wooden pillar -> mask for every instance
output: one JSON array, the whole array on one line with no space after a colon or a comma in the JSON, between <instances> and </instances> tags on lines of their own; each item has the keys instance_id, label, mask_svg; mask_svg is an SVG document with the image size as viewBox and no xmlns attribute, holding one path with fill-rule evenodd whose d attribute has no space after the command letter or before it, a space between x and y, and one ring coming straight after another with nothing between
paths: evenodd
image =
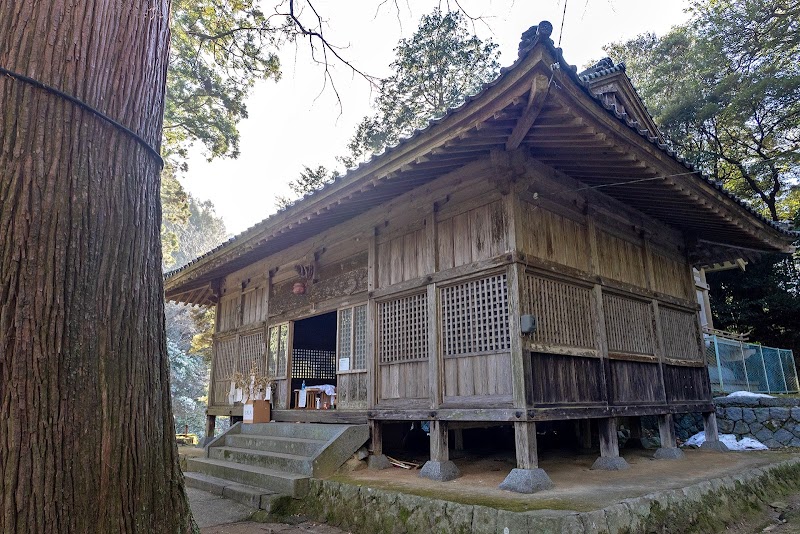
<instances>
[{"instance_id":1,"label":"wooden pillar","mask_svg":"<svg viewBox=\"0 0 800 534\"><path fill-rule=\"evenodd\" d=\"M672 448L676 447L676 438L674 428L674 419L672 414L664 414L658 416L658 422L660 439L662 448Z\"/></svg>"},{"instance_id":2,"label":"wooden pillar","mask_svg":"<svg viewBox=\"0 0 800 534\"><path fill-rule=\"evenodd\" d=\"M515 436L515 443L517 464L517 468L522 469L534 469L538 468L538 455L536 429L536 422L514 422Z\"/></svg>"},{"instance_id":3,"label":"wooden pillar","mask_svg":"<svg viewBox=\"0 0 800 534\"><path fill-rule=\"evenodd\" d=\"M593 465L591 469L608 470L620 470L629 468L629 466L623 458L619 456L619 448L617 430L617 420L613 417L604 418L598 419L598 426L600 446L600 456Z\"/></svg>"},{"instance_id":4,"label":"wooden pillar","mask_svg":"<svg viewBox=\"0 0 800 534\"><path fill-rule=\"evenodd\" d=\"M447 427L447 423L439 420L432 420L430 423L430 459L439 462L445 462L449 461L449 439Z\"/></svg>"},{"instance_id":5,"label":"wooden pillar","mask_svg":"<svg viewBox=\"0 0 800 534\"><path fill-rule=\"evenodd\" d=\"M628 418L628 423L630 427L630 436L626 444L626 448L643 448L642 439L642 433L641 418L637 416Z\"/></svg>"},{"instance_id":6,"label":"wooden pillar","mask_svg":"<svg viewBox=\"0 0 800 534\"><path fill-rule=\"evenodd\" d=\"M729 450L725 444L719 440L719 436L716 418L716 414L713 410L709 412L704 412L703 414L705 437L705 442L701 445L701 449L719 452L726 452Z\"/></svg>"},{"instance_id":7,"label":"wooden pillar","mask_svg":"<svg viewBox=\"0 0 800 534\"><path fill-rule=\"evenodd\" d=\"M603 418L598 420L600 451L602 457L619 457L619 450L617 430L617 423L616 418L610 417L612 418Z\"/></svg>"},{"instance_id":8,"label":"wooden pillar","mask_svg":"<svg viewBox=\"0 0 800 534\"><path fill-rule=\"evenodd\" d=\"M439 481L447 481L452 480L460 476L458 469L455 465L449 458L449 444L447 422L434 419L430 421L430 459L423 467L420 472L421 477Z\"/></svg>"},{"instance_id":9,"label":"wooden pillar","mask_svg":"<svg viewBox=\"0 0 800 534\"><path fill-rule=\"evenodd\" d=\"M719 436L718 429L715 412L707 412L703 414L704 428L706 441L719 441Z\"/></svg>"},{"instance_id":10,"label":"wooden pillar","mask_svg":"<svg viewBox=\"0 0 800 534\"><path fill-rule=\"evenodd\" d=\"M435 284L428 284L427 289L428 323L428 359L430 408L437 409L443 401L442 392L442 371L443 363L441 360L439 348L439 322L438 317L439 313L438 292ZM433 431L431 431L431 437L433 440Z\"/></svg>"},{"instance_id":11,"label":"wooden pillar","mask_svg":"<svg viewBox=\"0 0 800 534\"><path fill-rule=\"evenodd\" d=\"M371 454L368 458L368 466L370 469L377 470L385 469L391 467L387 457L383 453L382 447L383 443L383 431L382 422L374 420L369 421L371 441L370 439Z\"/></svg>"},{"instance_id":12,"label":"wooden pillar","mask_svg":"<svg viewBox=\"0 0 800 534\"><path fill-rule=\"evenodd\" d=\"M205 435L205 441L209 441L214 438L215 430L216 416L207 414L206 416Z\"/></svg>"},{"instance_id":13,"label":"wooden pillar","mask_svg":"<svg viewBox=\"0 0 800 534\"><path fill-rule=\"evenodd\" d=\"M514 423L517 466L509 474L499 486L499 489L528 494L552 488L553 484L546 472L538 467L538 458L536 428L536 422L520 421Z\"/></svg>"},{"instance_id":14,"label":"wooden pillar","mask_svg":"<svg viewBox=\"0 0 800 534\"><path fill-rule=\"evenodd\" d=\"M531 383L530 377L531 373L531 358L526 355L522 346L522 335L520 327L520 311L521 287L525 274L525 266L514 262L508 267L507 274L510 342L512 379L512 390L514 407L522 411L526 409L532 398Z\"/></svg>"},{"instance_id":15,"label":"wooden pillar","mask_svg":"<svg viewBox=\"0 0 800 534\"><path fill-rule=\"evenodd\" d=\"M580 445L582 449L591 449L593 444L592 435L592 427L590 419L583 419L578 421L579 427Z\"/></svg>"},{"instance_id":16,"label":"wooden pillar","mask_svg":"<svg viewBox=\"0 0 800 534\"><path fill-rule=\"evenodd\" d=\"M654 459L680 459L684 457L683 452L677 447L674 426L674 416L670 413L664 414L658 416L658 421L661 446L654 455Z\"/></svg>"},{"instance_id":17,"label":"wooden pillar","mask_svg":"<svg viewBox=\"0 0 800 534\"><path fill-rule=\"evenodd\" d=\"M453 429L454 445L454 450L460 452L464 450L463 431L462 427Z\"/></svg>"},{"instance_id":18,"label":"wooden pillar","mask_svg":"<svg viewBox=\"0 0 800 534\"><path fill-rule=\"evenodd\" d=\"M371 440L371 452L376 455L382 455L382 444L383 440L382 435L382 424L380 421L373 420L369 421Z\"/></svg>"}]
</instances>

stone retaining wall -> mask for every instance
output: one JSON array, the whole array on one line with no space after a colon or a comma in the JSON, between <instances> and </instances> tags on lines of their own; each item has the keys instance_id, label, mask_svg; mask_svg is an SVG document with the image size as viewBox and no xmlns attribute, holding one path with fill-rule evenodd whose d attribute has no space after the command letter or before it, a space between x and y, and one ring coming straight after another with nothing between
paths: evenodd
<instances>
[{"instance_id":1,"label":"stone retaining wall","mask_svg":"<svg viewBox=\"0 0 800 534\"><path fill-rule=\"evenodd\" d=\"M720 397L715 399L718 427L720 433L736 435L737 439L747 436L756 439L771 449L787 447L800 447L800 399L793 398ZM701 414L685 414L675 420L676 434L681 440L685 440L692 435L704 429Z\"/></svg>"},{"instance_id":2,"label":"stone retaining wall","mask_svg":"<svg viewBox=\"0 0 800 534\"><path fill-rule=\"evenodd\" d=\"M800 459L793 459L766 467L753 469L731 476L709 480L680 489L662 491L626 500L603 509L590 512L547 510L517 512L455 502L325 480L312 479L309 495L302 500L284 499L274 504L270 518L281 520L293 515L301 515L360 533L426 533L469 533L482 534L535 532L540 533L573 533L698 532L720 531L749 511L800 485Z\"/></svg>"}]
</instances>

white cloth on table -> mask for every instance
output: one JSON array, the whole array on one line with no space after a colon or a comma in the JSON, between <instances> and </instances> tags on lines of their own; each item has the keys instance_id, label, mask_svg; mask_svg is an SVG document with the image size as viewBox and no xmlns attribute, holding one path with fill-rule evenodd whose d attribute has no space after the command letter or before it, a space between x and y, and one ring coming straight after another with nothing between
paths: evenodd
<instances>
[{"instance_id":1,"label":"white cloth on table","mask_svg":"<svg viewBox=\"0 0 800 534\"><path fill-rule=\"evenodd\" d=\"M305 408L307 399L306 391L305 389L301 389L299 390L298 407L301 408Z\"/></svg>"},{"instance_id":2,"label":"white cloth on table","mask_svg":"<svg viewBox=\"0 0 800 534\"><path fill-rule=\"evenodd\" d=\"M318 389L325 393L326 395L331 396L335 396L336 392L336 388L334 385L324 384L326 385L313 386L313 387Z\"/></svg>"}]
</instances>

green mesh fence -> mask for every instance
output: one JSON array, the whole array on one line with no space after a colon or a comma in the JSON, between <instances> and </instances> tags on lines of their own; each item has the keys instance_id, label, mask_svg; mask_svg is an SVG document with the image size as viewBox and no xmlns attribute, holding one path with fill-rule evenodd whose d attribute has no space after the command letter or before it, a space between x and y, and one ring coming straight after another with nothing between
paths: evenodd
<instances>
[{"instance_id":1,"label":"green mesh fence","mask_svg":"<svg viewBox=\"0 0 800 534\"><path fill-rule=\"evenodd\" d=\"M729 393L735 391L745 391L765 393L794 393L800 390L797 372L792 351L767 347L751 343L742 342L713 335L705 337L706 357L712 389L716 392Z\"/></svg>"}]
</instances>

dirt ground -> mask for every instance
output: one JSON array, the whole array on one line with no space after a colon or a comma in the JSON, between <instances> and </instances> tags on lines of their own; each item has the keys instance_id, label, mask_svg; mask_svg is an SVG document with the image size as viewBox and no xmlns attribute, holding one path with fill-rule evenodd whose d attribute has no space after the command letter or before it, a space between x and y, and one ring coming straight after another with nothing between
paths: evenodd
<instances>
[{"instance_id":1,"label":"dirt ground","mask_svg":"<svg viewBox=\"0 0 800 534\"><path fill-rule=\"evenodd\" d=\"M461 477L451 482L437 482L419 478L419 471L394 468L381 471L362 470L335 476L335 480L445 499L468 504L481 504L516 511L543 509L590 511L608 506L627 498L631 498L662 490L681 488L691 484L740 472L746 469L763 466L797 456L798 452L764 451L732 452L723 454L696 450L685 450L686 458L680 461L652 460L653 451L637 450L625 451L623 455L630 465L630 469L615 472L590 470L597 453L587 454L549 452L542 455L540 465L548 474L555 485L553 489L530 495L523 495L497 489L499 485L514 466L513 459L507 455L481 457L467 456L454 460L461 472Z\"/></svg>"}]
</instances>

